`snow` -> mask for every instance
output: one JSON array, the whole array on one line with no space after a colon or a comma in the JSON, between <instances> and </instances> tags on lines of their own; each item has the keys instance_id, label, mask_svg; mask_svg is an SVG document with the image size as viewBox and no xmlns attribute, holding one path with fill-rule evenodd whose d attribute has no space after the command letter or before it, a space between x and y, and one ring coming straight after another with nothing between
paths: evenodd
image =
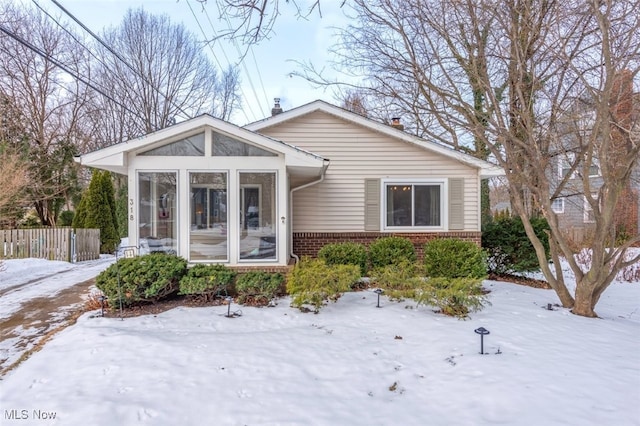
<instances>
[{"instance_id":1,"label":"snow","mask_svg":"<svg viewBox=\"0 0 640 426\"><path fill-rule=\"evenodd\" d=\"M78 263L71 263L60 261L51 261L30 258L4 261L5 267L0 273L0 319L6 318L18 310L26 301L41 297L52 297L62 290L80 282L93 278L115 260L114 256L104 255L96 260Z\"/></svg>"},{"instance_id":2,"label":"snow","mask_svg":"<svg viewBox=\"0 0 640 426\"><path fill-rule=\"evenodd\" d=\"M111 425L256 425L640 425L640 283L614 282L597 305L598 319L579 318L563 308L545 309L559 302L553 291L485 280L491 305L463 320L443 316L412 302L389 302L383 295L380 309L375 307L377 295L370 291L348 293L316 315L291 308L287 297L271 308L241 307L242 317L226 318L227 307L177 308L162 314L123 319L103 318L89 312L53 338L42 349L0 380L0 413L2 424ZM480 354L480 337L473 331L481 326L491 331L484 339L484 354ZM56 420L36 420L43 413ZM8 261L8 271L18 267Z\"/></svg>"}]
</instances>

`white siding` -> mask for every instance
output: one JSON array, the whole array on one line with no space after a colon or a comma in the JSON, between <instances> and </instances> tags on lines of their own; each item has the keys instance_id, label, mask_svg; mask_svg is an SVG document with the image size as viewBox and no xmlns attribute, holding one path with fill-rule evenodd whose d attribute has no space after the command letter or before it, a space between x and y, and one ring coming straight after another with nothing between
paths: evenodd
<instances>
[{"instance_id":1,"label":"white siding","mask_svg":"<svg viewBox=\"0 0 640 426\"><path fill-rule=\"evenodd\" d=\"M260 131L261 133L310 151L331 161L324 182L296 192L293 198L293 232L364 232L364 184L366 178L441 178L460 177L465 178L464 197L465 208L464 231L479 231L479 221L478 170L456 161L427 151L414 145L388 137L326 113L318 111Z\"/></svg>"}]
</instances>

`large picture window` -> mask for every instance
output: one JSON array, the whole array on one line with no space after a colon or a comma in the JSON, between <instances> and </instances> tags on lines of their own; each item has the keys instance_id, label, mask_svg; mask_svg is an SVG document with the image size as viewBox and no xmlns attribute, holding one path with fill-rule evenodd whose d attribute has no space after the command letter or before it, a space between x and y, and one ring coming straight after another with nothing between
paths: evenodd
<instances>
[{"instance_id":1,"label":"large picture window","mask_svg":"<svg viewBox=\"0 0 640 426\"><path fill-rule=\"evenodd\" d=\"M441 227L442 223L444 202L443 197L443 182L412 183L402 182L387 182L384 189L385 193L385 210L386 214L385 224L387 228L405 228L414 227L418 228Z\"/></svg>"},{"instance_id":2,"label":"large picture window","mask_svg":"<svg viewBox=\"0 0 640 426\"><path fill-rule=\"evenodd\" d=\"M152 252L164 252L176 254L177 249L177 242L176 173L170 172L142 172L138 174L139 220L139 235L141 246Z\"/></svg>"}]
</instances>

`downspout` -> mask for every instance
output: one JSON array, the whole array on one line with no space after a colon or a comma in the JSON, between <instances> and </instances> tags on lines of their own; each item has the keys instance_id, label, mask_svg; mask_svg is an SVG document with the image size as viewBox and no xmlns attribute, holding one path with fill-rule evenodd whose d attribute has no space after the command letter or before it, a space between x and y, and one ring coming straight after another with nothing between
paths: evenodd
<instances>
[{"instance_id":1,"label":"downspout","mask_svg":"<svg viewBox=\"0 0 640 426\"><path fill-rule=\"evenodd\" d=\"M292 189L290 190L288 207L289 225L289 239L288 244L290 248L290 257L294 258L296 264L300 259L293 251L293 193L297 191L301 190L320 183L324 181L326 171L329 165L328 159L324 161L326 162L323 165L320 178L316 180Z\"/></svg>"}]
</instances>

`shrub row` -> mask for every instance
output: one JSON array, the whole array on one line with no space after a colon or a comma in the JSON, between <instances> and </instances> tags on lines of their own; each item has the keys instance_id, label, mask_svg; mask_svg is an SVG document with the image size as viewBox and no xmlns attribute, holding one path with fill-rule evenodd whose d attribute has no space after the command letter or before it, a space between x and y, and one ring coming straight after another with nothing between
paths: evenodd
<instances>
[{"instance_id":1,"label":"shrub row","mask_svg":"<svg viewBox=\"0 0 640 426\"><path fill-rule=\"evenodd\" d=\"M486 301L481 285L487 274L486 254L473 243L454 239L437 239L425 244L423 264L417 264L414 246L409 240L398 237L380 238L370 245L368 255L363 245L354 243L328 244L319 251L319 259L303 259L294 269L288 281L287 288L293 299L292 305L303 309L309 304L316 313L328 301L334 301L351 288L365 272L366 259L372 267L369 274L372 283L384 290L385 294L393 300L412 299L419 304L428 304L436 307L444 314L463 317L470 312L481 308Z\"/></svg>"},{"instance_id":2,"label":"shrub row","mask_svg":"<svg viewBox=\"0 0 640 426\"><path fill-rule=\"evenodd\" d=\"M242 274L238 277L235 271L221 264L209 265L198 264L188 269L186 260L174 255L163 253L153 253L142 257L120 259L117 263L111 265L96 278L96 286L104 293L112 307L127 306L144 303L155 302L173 295L183 295L210 301L219 296L236 295L238 303L265 305L283 291L284 275L277 273L268 273L255 271Z\"/></svg>"},{"instance_id":3,"label":"shrub row","mask_svg":"<svg viewBox=\"0 0 640 426\"><path fill-rule=\"evenodd\" d=\"M412 242L406 238L396 237L386 237L378 239L370 244L368 252L363 244L349 242L341 243L328 244L322 247L317 256L329 265L342 265L346 264L359 266L362 276L366 274L369 266L373 269L389 265L400 263L404 261L414 262L416 259L415 249Z\"/></svg>"}]
</instances>

